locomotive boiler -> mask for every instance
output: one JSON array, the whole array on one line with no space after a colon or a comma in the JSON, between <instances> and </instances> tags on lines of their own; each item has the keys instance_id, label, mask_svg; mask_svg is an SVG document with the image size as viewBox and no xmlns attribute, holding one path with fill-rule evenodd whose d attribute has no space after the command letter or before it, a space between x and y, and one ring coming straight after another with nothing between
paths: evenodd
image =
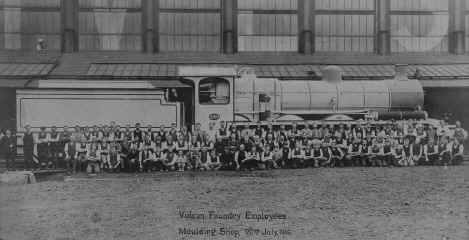
<instances>
[{"instance_id":1,"label":"locomotive boiler","mask_svg":"<svg viewBox=\"0 0 469 240\"><path fill-rule=\"evenodd\" d=\"M240 77L235 80L234 89L234 109L235 121L265 121L324 120L349 120L367 117L382 119L426 118L426 113L420 110L424 102L424 94L422 86L418 80L408 78L406 72L406 66L396 66L396 74L393 79L379 80L343 80L341 67L336 66L327 66L322 69L322 80L281 80L273 78L258 78L250 68L240 72Z\"/></svg>"}]
</instances>

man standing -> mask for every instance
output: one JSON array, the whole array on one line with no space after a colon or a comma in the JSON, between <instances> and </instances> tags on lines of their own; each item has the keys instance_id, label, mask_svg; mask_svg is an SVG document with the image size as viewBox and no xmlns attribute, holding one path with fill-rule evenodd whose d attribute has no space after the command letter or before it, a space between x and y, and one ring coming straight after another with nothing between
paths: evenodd
<instances>
[{"instance_id":1,"label":"man standing","mask_svg":"<svg viewBox=\"0 0 469 240\"><path fill-rule=\"evenodd\" d=\"M31 169L33 165L34 166L36 162L34 159L34 136L31 130L30 124L25 126L26 131L23 136L23 147L25 163L25 168L27 169Z\"/></svg>"},{"instance_id":2,"label":"man standing","mask_svg":"<svg viewBox=\"0 0 469 240\"><path fill-rule=\"evenodd\" d=\"M37 137L36 145L38 156L41 166L41 167L45 167L48 164L50 156L49 153L49 135L46 131L46 127L41 127Z\"/></svg>"},{"instance_id":3,"label":"man standing","mask_svg":"<svg viewBox=\"0 0 469 240\"><path fill-rule=\"evenodd\" d=\"M12 135L12 134L11 130L7 129L5 133L5 135L2 140L3 140L5 151L6 162L6 166L7 170L11 170L15 168L14 163L16 156L16 137Z\"/></svg>"},{"instance_id":4,"label":"man standing","mask_svg":"<svg viewBox=\"0 0 469 240\"><path fill-rule=\"evenodd\" d=\"M75 149L75 155L73 163L73 173L84 170L86 165L87 160L86 157L89 151L89 143L87 142L87 138L83 135L80 140L81 141L76 142Z\"/></svg>"},{"instance_id":5,"label":"man standing","mask_svg":"<svg viewBox=\"0 0 469 240\"><path fill-rule=\"evenodd\" d=\"M77 165L76 152L77 154L76 149L77 141L75 141L75 138L70 138L69 140L64 143L65 144L63 149L64 153L64 158L65 166L68 172L71 173L75 174L76 172Z\"/></svg>"},{"instance_id":6,"label":"man standing","mask_svg":"<svg viewBox=\"0 0 469 240\"><path fill-rule=\"evenodd\" d=\"M63 149L62 147L60 150L60 142L59 144L60 135L58 131L57 130L56 126L52 126L51 129L49 141L50 146L49 144L50 158L49 167L53 167L56 169L58 165L59 159L59 153L64 150Z\"/></svg>"}]
</instances>

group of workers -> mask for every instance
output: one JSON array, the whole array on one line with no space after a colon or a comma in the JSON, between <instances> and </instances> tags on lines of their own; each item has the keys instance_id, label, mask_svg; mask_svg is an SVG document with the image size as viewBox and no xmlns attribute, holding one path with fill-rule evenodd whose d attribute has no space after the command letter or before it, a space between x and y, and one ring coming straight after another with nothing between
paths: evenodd
<instances>
[{"instance_id":1,"label":"group of workers","mask_svg":"<svg viewBox=\"0 0 469 240\"><path fill-rule=\"evenodd\" d=\"M143 127L138 123L133 126L127 125L123 128L112 122L108 125L85 127L76 126L72 129L64 126L59 130L54 126L49 129L41 126L40 131L33 133L28 125L22 138L26 169L39 168L65 168L72 173L83 171L88 173L111 172L133 172L207 170L257 170L281 168L332 167L347 166L378 166L455 165L462 163L464 151L463 142L468 136L458 121L453 129L443 122L437 126L414 120L374 123L362 121L335 124L310 122L285 124L260 124L231 125L227 123L211 124L208 130L201 130L200 124L196 124L192 131L185 127L177 128L176 124L154 128L150 125ZM16 139L11 132L6 132L1 140L7 143L7 168L11 168L14 159Z\"/></svg>"}]
</instances>

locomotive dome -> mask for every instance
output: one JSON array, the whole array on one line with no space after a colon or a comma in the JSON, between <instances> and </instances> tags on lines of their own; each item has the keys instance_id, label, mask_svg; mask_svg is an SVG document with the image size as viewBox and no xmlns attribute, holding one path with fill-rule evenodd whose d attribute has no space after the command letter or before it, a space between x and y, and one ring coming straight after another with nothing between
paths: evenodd
<instances>
[{"instance_id":1,"label":"locomotive dome","mask_svg":"<svg viewBox=\"0 0 469 240\"><path fill-rule=\"evenodd\" d=\"M323 80L324 81L331 83L340 83L342 80L342 68L338 67L340 66L332 65L330 65L325 67L320 71L322 72Z\"/></svg>"}]
</instances>

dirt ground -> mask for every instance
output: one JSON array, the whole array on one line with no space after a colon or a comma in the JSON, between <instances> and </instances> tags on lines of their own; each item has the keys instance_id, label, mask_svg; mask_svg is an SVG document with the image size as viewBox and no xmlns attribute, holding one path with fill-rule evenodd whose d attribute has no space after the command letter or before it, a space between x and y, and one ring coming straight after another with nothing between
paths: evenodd
<instances>
[{"instance_id":1,"label":"dirt ground","mask_svg":"<svg viewBox=\"0 0 469 240\"><path fill-rule=\"evenodd\" d=\"M0 240L43 239L47 240L148 239L426 239L458 239L469 240L469 165L457 167L369 168L351 168L284 170L245 173L231 172L201 172L138 174L108 174L94 177L78 176L61 181L47 181L22 186L0 185ZM246 212L282 215L287 219L259 220L246 218ZM240 219L208 219L210 211L221 214L240 214ZM187 219L179 217L182 210L201 214L205 219ZM192 229L214 229L213 237L199 232L183 232L183 228Z\"/></svg>"}]
</instances>

